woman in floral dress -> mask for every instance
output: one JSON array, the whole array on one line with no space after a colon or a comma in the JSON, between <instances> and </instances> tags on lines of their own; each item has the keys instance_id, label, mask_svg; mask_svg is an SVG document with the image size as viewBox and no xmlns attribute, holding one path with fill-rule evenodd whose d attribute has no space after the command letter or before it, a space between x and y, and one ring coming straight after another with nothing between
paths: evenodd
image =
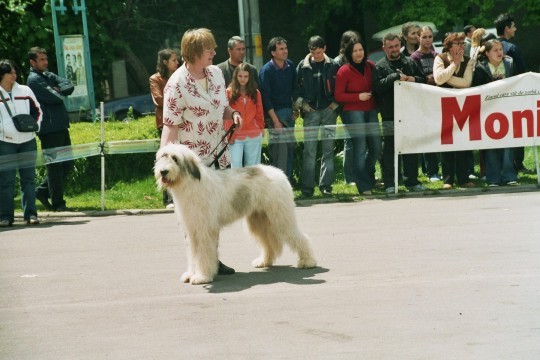
<instances>
[{"instance_id":1,"label":"woman in floral dress","mask_svg":"<svg viewBox=\"0 0 540 360\"><path fill-rule=\"evenodd\" d=\"M187 146L198 154L201 159L208 165L212 163L223 148L227 146L226 141L221 141L225 132L224 119L229 119L240 125L242 121L241 114L230 107L226 96L226 87L223 75L220 69L213 65L213 59L216 54L216 42L210 30L203 28L185 31L181 43L181 55L184 63L169 79L164 91L163 133L161 139L161 146L171 143L178 142ZM219 168L226 168L230 163L229 155L227 149L219 159Z\"/></svg>"},{"instance_id":2,"label":"woman in floral dress","mask_svg":"<svg viewBox=\"0 0 540 360\"><path fill-rule=\"evenodd\" d=\"M210 30L203 28L185 31L181 43L181 56L184 63L169 79L164 89L163 130L161 140L161 146L171 143L178 143L188 146L191 150L195 151L206 165L211 165L224 147L225 151L218 160L219 168L223 169L229 166L230 162L226 141L222 141L225 132L224 119L233 121L240 128L242 124L242 118L239 112L232 109L229 105L226 94L226 86L222 71L216 66L212 65L216 46L215 39ZM220 260L218 270L220 274L234 274L235 270L225 265Z\"/></svg>"}]
</instances>

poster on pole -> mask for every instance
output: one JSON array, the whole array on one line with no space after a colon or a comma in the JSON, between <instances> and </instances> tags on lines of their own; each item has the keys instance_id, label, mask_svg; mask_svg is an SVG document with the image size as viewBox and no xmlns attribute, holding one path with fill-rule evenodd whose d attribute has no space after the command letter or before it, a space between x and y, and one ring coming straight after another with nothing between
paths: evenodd
<instances>
[{"instance_id":1,"label":"poster on pole","mask_svg":"<svg viewBox=\"0 0 540 360\"><path fill-rule=\"evenodd\" d=\"M90 103L88 95L86 65L83 41L83 35L70 35L68 36L61 36L63 61L64 65L64 71L65 77L73 83L75 87L74 91L66 100L66 107L69 112L72 112L90 109Z\"/></svg>"}]
</instances>

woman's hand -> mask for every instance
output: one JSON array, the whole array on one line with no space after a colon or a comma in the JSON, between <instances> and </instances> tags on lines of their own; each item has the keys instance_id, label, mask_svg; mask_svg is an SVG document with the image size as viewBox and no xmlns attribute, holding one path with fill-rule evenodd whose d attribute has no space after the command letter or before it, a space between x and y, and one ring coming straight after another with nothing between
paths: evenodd
<instances>
[{"instance_id":1,"label":"woman's hand","mask_svg":"<svg viewBox=\"0 0 540 360\"><path fill-rule=\"evenodd\" d=\"M371 99L372 95L372 93L370 92L359 93L359 100L362 101L369 101Z\"/></svg>"},{"instance_id":2,"label":"woman's hand","mask_svg":"<svg viewBox=\"0 0 540 360\"><path fill-rule=\"evenodd\" d=\"M461 47L457 48L453 47L450 49L450 53L452 57L452 60L456 66L459 66L461 63L463 59L464 53L464 49Z\"/></svg>"},{"instance_id":3,"label":"woman's hand","mask_svg":"<svg viewBox=\"0 0 540 360\"><path fill-rule=\"evenodd\" d=\"M235 110L232 114L232 119L234 124L236 125L237 129L241 128L243 123L243 119L240 112L236 111Z\"/></svg>"}]
</instances>

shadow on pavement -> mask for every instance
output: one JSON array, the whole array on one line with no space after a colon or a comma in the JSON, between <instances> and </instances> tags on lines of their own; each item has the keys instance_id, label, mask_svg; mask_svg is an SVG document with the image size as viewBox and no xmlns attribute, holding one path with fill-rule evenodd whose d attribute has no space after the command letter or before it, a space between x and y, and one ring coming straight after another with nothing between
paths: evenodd
<instances>
[{"instance_id":1,"label":"shadow on pavement","mask_svg":"<svg viewBox=\"0 0 540 360\"><path fill-rule=\"evenodd\" d=\"M325 283L325 280L317 279L310 279L316 275L328 272L329 269L319 267L308 269L299 269L292 266L274 266L263 270L245 273L239 271L233 275L222 275L215 278L214 283L203 286L211 293L220 293L237 292L245 290L257 285L264 285L280 283L286 283L300 285L313 285Z\"/></svg>"},{"instance_id":2,"label":"shadow on pavement","mask_svg":"<svg viewBox=\"0 0 540 360\"><path fill-rule=\"evenodd\" d=\"M40 225L28 225L23 222L17 222L13 224L13 226L0 229L0 233L3 232L14 231L28 229L34 229L47 228L55 226L68 226L79 225L89 223L90 219L87 220L71 221L44 220L40 219Z\"/></svg>"}]
</instances>

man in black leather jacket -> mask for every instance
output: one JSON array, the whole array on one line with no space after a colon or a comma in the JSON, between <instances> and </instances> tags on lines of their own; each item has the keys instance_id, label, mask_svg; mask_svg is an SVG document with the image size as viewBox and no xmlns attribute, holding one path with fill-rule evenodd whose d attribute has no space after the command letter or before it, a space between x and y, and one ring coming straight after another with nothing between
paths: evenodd
<instances>
[{"instance_id":1,"label":"man in black leather jacket","mask_svg":"<svg viewBox=\"0 0 540 360\"><path fill-rule=\"evenodd\" d=\"M43 150L72 145L69 130L69 118L64 103L64 97L69 95L74 91L74 87L70 80L62 78L51 72L47 71L48 65L48 59L46 50L38 47L34 47L29 50L28 56L31 67L27 81L27 85L31 88L40 104L43 111L43 119L38 135ZM73 165L73 161L66 161L47 164L47 175L43 182L36 188L36 197L47 209L55 211L67 211L66 204L64 197L64 183ZM49 155L55 157L52 151Z\"/></svg>"},{"instance_id":2,"label":"man in black leather jacket","mask_svg":"<svg viewBox=\"0 0 540 360\"><path fill-rule=\"evenodd\" d=\"M377 106L382 116L383 124L390 122L392 125L394 121L394 83L397 81L407 81L421 83L425 83L425 77L416 63L404 55L400 53L400 41L398 35L393 33L387 33L383 39L383 50L387 53L385 57L377 62L373 76L373 84ZM394 144L393 127L391 130L392 135L387 135L388 125L385 125L384 143L383 150L383 179L387 193L394 193L396 184L394 182ZM402 156L403 160L404 183L411 191L421 191L425 190L418 180L418 158L417 154L408 154Z\"/></svg>"}]
</instances>

